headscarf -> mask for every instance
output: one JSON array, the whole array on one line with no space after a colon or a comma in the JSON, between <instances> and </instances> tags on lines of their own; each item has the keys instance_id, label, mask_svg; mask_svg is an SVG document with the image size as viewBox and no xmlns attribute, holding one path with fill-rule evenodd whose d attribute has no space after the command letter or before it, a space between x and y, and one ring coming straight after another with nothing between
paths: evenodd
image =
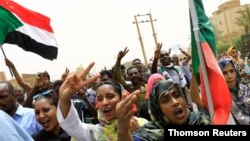
<instances>
[{"instance_id":1,"label":"headscarf","mask_svg":"<svg viewBox=\"0 0 250 141\"><path fill-rule=\"evenodd\" d=\"M241 110L245 115L249 116L250 106L250 100L249 96L250 92L249 87L248 85L245 85L241 83L240 70L239 72L240 68L238 65L234 60L230 59L224 59L218 62L218 63L222 71L223 71L228 64L231 63L233 64L233 68L235 69L237 77L236 84L234 88L230 89L231 94L234 102L236 104L237 108ZM234 107L232 112L234 113Z\"/></svg>"},{"instance_id":2,"label":"headscarf","mask_svg":"<svg viewBox=\"0 0 250 141\"><path fill-rule=\"evenodd\" d=\"M153 74L149 77L147 85L146 94L146 99L148 99L151 91L156 80L158 79L163 80L164 78L161 74L157 73Z\"/></svg>"},{"instance_id":3,"label":"headscarf","mask_svg":"<svg viewBox=\"0 0 250 141\"><path fill-rule=\"evenodd\" d=\"M227 50L227 54L231 56L232 56L233 53L232 52L233 49L236 49L237 51L236 47L233 46L231 47Z\"/></svg>"},{"instance_id":4,"label":"headscarf","mask_svg":"<svg viewBox=\"0 0 250 141\"><path fill-rule=\"evenodd\" d=\"M222 72L223 72L223 71L229 63L232 63L233 67L236 72L236 76L237 78L236 82L236 86L232 89L229 90L233 93L237 93L239 89L239 85L241 80L240 71L240 67L234 60L230 58L225 58L227 59L223 59L218 62L218 64Z\"/></svg>"},{"instance_id":5,"label":"headscarf","mask_svg":"<svg viewBox=\"0 0 250 141\"><path fill-rule=\"evenodd\" d=\"M159 106L159 101L162 95L164 95L166 91L167 91L173 87L175 87L178 93L179 93L184 97L179 85L178 84L168 80L162 80L155 84L155 85L152 90L150 95L148 104L149 112L152 121L146 124L135 132L133 136L137 136L144 139L152 141L163 141L164 139L164 128L166 125L170 125L171 123L163 114ZM188 119L185 124L190 125L194 125L209 124L209 122L205 116L200 113L191 112L187 108L188 112Z\"/></svg>"},{"instance_id":6,"label":"headscarf","mask_svg":"<svg viewBox=\"0 0 250 141\"><path fill-rule=\"evenodd\" d=\"M232 47L231 47L227 50L227 54L230 56L232 56L232 50L235 49L238 51L236 47L234 46ZM235 57L232 58L236 61L236 63L240 65L242 61L242 60L238 55L237 58L233 58Z\"/></svg>"}]
</instances>

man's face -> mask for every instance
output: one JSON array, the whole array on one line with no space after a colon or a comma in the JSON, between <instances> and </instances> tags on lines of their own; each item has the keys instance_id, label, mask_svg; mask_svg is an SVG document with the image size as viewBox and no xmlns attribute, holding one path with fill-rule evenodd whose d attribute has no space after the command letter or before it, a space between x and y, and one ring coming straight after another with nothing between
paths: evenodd
<instances>
[{"instance_id":1,"label":"man's face","mask_svg":"<svg viewBox=\"0 0 250 141\"><path fill-rule=\"evenodd\" d=\"M127 72L128 76L128 80L129 80L133 83L137 83L141 81L141 75L138 69L137 68L133 68L131 69Z\"/></svg>"},{"instance_id":2,"label":"man's face","mask_svg":"<svg viewBox=\"0 0 250 141\"><path fill-rule=\"evenodd\" d=\"M0 109L6 112L6 113L10 113L12 110L13 109L15 108L16 102L16 97L15 99L14 94L11 94L9 90L8 85L4 83L1 83L0 86Z\"/></svg>"},{"instance_id":3,"label":"man's face","mask_svg":"<svg viewBox=\"0 0 250 141\"><path fill-rule=\"evenodd\" d=\"M106 81L110 81L111 80L107 74L102 75L100 77L100 81L104 81L102 82Z\"/></svg>"},{"instance_id":4,"label":"man's face","mask_svg":"<svg viewBox=\"0 0 250 141\"><path fill-rule=\"evenodd\" d=\"M164 50L161 52L160 61L162 64L162 65L167 66L165 65L170 65L171 61L171 57L170 57L168 52Z\"/></svg>"},{"instance_id":5,"label":"man's face","mask_svg":"<svg viewBox=\"0 0 250 141\"><path fill-rule=\"evenodd\" d=\"M179 59L177 55L173 55L172 58L174 65L179 65Z\"/></svg>"},{"instance_id":6,"label":"man's face","mask_svg":"<svg viewBox=\"0 0 250 141\"><path fill-rule=\"evenodd\" d=\"M140 69L142 66L142 64L140 60L135 60L132 65L134 67L136 67Z\"/></svg>"},{"instance_id":7,"label":"man's face","mask_svg":"<svg viewBox=\"0 0 250 141\"><path fill-rule=\"evenodd\" d=\"M14 94L17 99L17 100L19 103L24 101L25 97L25 93L23 89L24 88L22 88L18 86L18 87L15 88Z\"/></svg>"}]
</instances>

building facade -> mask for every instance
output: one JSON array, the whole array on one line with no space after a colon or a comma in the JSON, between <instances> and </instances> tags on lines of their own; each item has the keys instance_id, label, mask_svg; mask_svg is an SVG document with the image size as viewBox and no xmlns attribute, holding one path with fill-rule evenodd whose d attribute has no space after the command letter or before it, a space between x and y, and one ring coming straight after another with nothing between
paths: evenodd
<instances>
[{"instance_id":1,"label":"building facade","mask_svg":"<svg viewBox=\"0 0 250 141\"><path fill-rule=\"evenodd\" d=\"M211 19L212 25L213 23L215 33L216 35L216 39L219 44L225 42L223 43L228 42L231 46L235 38L240 36L243 34L245 34L245 30L243 26L240 26L236 24L236 19L237 17L241 17L241 12L245 11L246 7L246 6L250 7L250 4L242 5L240 4L240 0L230 0L232 1L228 1L220 5L219 6L217 11L213 12Z\"/></svg>"}]
</instances>

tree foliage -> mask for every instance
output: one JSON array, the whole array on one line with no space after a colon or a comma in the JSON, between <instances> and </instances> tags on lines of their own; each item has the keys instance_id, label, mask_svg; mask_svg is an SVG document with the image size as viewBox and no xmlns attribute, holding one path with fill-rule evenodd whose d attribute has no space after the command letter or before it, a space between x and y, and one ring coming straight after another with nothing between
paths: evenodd
<instances>
[{"instance_id":1,"label":"tree foliage","mask_svg":"<svg viewBox=\"0 0 250 141\"><path fill-rule=\"evenodd\" d=\"M239 26L245 27L244 28L246 33L248 33L250 30L250 9L248 5L246 3L245 8L245 10L241 10L237 12L240 13L240 17L237 17L235 23Z\"/></svg>"}]
</instances>

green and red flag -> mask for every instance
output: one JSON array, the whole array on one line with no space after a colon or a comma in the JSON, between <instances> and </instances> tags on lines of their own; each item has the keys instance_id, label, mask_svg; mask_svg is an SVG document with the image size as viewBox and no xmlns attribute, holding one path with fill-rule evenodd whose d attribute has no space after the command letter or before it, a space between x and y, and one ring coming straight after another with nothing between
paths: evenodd
<instances>
[{"instance_id":1,"label":"green and red flag","mask_svg":"<svg viewBox=\"0 0 250 141\"><path fill-rule=\"evenodd\" d=\"M193 72L196 78L198 83L201 84L202 94L202 99L207 108L209 104L212 104L214 112L213 114L212 121L213 124L226 124L228 120L230 114L232 102L231 96L227 84L221 71L218 64L216 57L215 58L216 50L215 37L211 23L208 17L206 16L202 2L202 0L193 0L194 5L192 8L190 5L190 12L191 8L195 9L193 14L190 19L191 23L191 27L192 49L192 58ZM204 91L206 81L208 83L212 101L208 101L205 90ZM203 56L204 60L205 69L207 73L201 72L200 65L201 61L199 58L199 54ZM208 80L204 81L203 75L207 75ZM193 23L195 17L197 22L196 27ZM198 32L198 37L196 37L194 32ZM201 49L201 53L198 50L199 45Z\"/></svg>"},{"instance_id":2,"label":"green and red flag","mask_svg":"<svg viewBox=\"0 0 250 141\"><path fill-rule=\"evenodd\" d=\"M47 59L53 60L57 58L58 49L56 40L52 29L50 25L50 19L42 14L35 12L24 7L11 0L0 0L0 45L5 44L3 43L15 44L17 45L26 51L29 51L37 54Z\"/></svg>"}]
</instances>

